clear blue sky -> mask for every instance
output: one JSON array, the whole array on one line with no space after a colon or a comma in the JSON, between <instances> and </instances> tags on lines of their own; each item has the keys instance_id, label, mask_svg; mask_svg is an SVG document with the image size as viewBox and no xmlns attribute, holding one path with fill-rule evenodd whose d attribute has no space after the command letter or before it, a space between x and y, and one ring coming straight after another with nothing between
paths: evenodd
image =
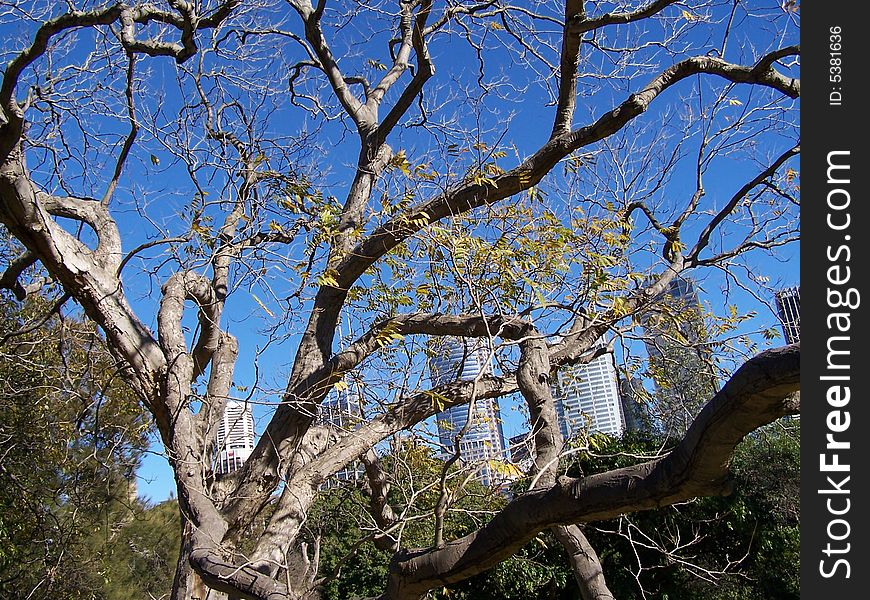
<instances>
[{"instance_id":1,"label":"clear blue sky","mask_svg":"<svg viewBox=\"0 0 870 600\"><path fill-rule=\"evenodd\" d=\"M497 88L478 99L460 92L463 85L475 86L479 66L475 52L466 44L446 39L431 46L438 71L427 92L427 102L444 102L448 112L457 112L457 120L446 124L447 128L465 126L486 131L481 140L493 145L505 128L504 145L514 145L519 156L526 156L546 141L552 125L553 111L547 91L534 83L540 75L512 64L505 56L493 55L486 64L489 78L510 72L511 99L501 100ZM156 141L144 130L128 165L117 198L117 216L127 250L156 236L158 225L175 235L189 227L177 217L191 199L193 191L186 170L171 155L178 141L168 137ZM235 380L240 387L250 387L255 381L254 362L262 384L279 391L298 341L291 335L258 357L257 352L265 342L259 332L268 320L265 310L281 313L276 301L284 290L272 294L266 285L252 284L236 291L230 298L225 324L241 343ZM358 149L353 134L345 134L340 125L331 122L322 128L321 147L297 154L304 167L324 169L327 192L342 199ZM178 95L176 66L166 59L142 59L152 71L140 100L140 115L173 114L196 98ZM741 327L748 332L775 324L774 316L746 291L728 283L714 270L700 276L701 299L720 314L728 303L759 314ZM342 64L349 71L358 67L374 78L378 69L364 66L369 57L388 63L385 41L388 32L355 22L335 38L349 40L346 48L336 41L335 52L341 56L350 51ZM254 86L236 90L250 106L264 106L275 111L260 134L280 136L314 128L314 123L289 107L286 90L268 98L259 98ZM799 284L799 245L782 249L776 258L756 253L747 275L769 277L772 288ZM756 168L743 156L712 169L705 181L709 205L721 205ZM588 114L601 115L648 81L648 74L627 82L615 81L610 89L591 95L583 84L575 123L585 122ZM139 315L152 329L156 329L156 304L165 271L152 278L133 275L138 265L132 264L124 286ZM152 454L147 455L139 472L139 493L157 502L167 497L175 487L169 469L157 443ZM694 82L688 81L667 92L642 119L650 123L663 122L674 128L693 106L680 104L679 98L690 93ZM746 63L747 38L764 47L782 33L778 25L768 27L763 19L735 38L724 58ZM432 148L428 138L416 129L406 129L390 139L394 149L406 148L410 157ZM87 171L71 160L68 166L70 177L105 181L114 164L110 161L88 163ZM99 123L100 134L124 134L125 121L106 119L97 106L89 113L83 105L86 127ZM15 40L19 34L32 35L33 24L7 22L0 27L4 47L23 47ZM691 167L680 166L667 190L676 196L691 194ZM653 22L647 35L687 24L679 6L670 8L667 20ZM507 400L502 406L507 437L523 429L520 413ZM73 46L68 56L80 60L93 42L91 34L78 32L81 43ZM736 88L732 97L735 114L755 101L745 89ZM149 224L132 208L136 202L147 202ZM261 431L269 410L258 405L254 414ZM72 126L66 142L74 148L82 142ZM496 28L488 32L487 44L496 44ZM475 123L475 102L485 108ZM653 46L639 58L651 57L658 50ZM265 64L281 56L257 56ZM514 155L504 158L505 167L516 163ZM772 15L778 8L778 2L768 3ZM364 48L355 45L364 32ZM641 134L653 139L656 129ZM741 25L745 15L741 14L734 27ZM276 85L287 85L284 74ZM559 47L554 34L552 51ZM689 34L686 41L701 41ZM217 185L212 196L221 194ZM160 250L143 255L157 256Z\"/></svg>"}]
</instances>

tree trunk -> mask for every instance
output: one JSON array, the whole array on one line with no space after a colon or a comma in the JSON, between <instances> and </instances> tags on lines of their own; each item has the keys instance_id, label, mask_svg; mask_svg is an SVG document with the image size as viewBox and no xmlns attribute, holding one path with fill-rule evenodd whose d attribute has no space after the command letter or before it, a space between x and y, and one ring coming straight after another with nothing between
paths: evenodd
<instances>
[{"instance_id":1,"label":"tree trunk","mask_svg":"<svg viewBox=\"0 0 870 600\"><path fill-rule=\"evenodd\" d=\"M190 557L193 547L192 525L182 514L183 532L181 546L172 587L171 600L227 600L227 595L222 592L210 589L202 580L193 569L190 562Z\"/></svg>"},{"instance_id":2,"label":"tree trunk","mask_svg":"<svg viewBox=\"0 0 870 600\"><path fill-rule=\"evenodd\" d=\"M554 527L553 531L559 541L568 553L570 562L583 600L615 600L607 586L599 558L579 526L575 525L564 526Z\"/></svg>"}]
</instances>

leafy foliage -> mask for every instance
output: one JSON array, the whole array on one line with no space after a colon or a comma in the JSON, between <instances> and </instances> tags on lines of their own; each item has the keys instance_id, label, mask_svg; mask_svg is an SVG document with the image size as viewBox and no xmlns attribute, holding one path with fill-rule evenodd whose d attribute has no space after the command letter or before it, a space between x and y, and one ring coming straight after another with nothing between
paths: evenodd
<instances>
[{"instance_id":1,"label":"leafy foliage","mask_svg":"<svg viewBox=\"0 0 870 600\"><path fill-rule=\"evenodd\" d=\"M662 510L636 513L586 528L586 535L598 552L609 586L615 597L629 599L642 598L641 589L654 597L687 600L758 600L767 599L790 600L799 598L799 484L800 480L799 421L780 421L755 433L740 445L734 460L734 491L730 496L703 498ZM591 472L632 463L638 454L654 454L662 445L662 439L626 436L622 441L615 441L596 456L580 455L575 467Z\"/></svg>"},{"instance_id":2,"label":"leafy foliage","mask_svg":"<svg viewBox=\"0 0 870 600\"><path fill-rule=\"evenodd\" d=\"M146 444L144 415L127 387L121 383L113 364L93 326L70 316L51 316L42 327L21 335L9 335L25 328L48 312L51 302L37 295L20 308L3 298L0 308L0 406L0 596L12 598L28 596L34 589L39 597L87 598L100 588L101 576L90 564L94 557L89 550L97 530L105 535L127 515L130 495L136 496L132 478Z\"/></svg>"}]
</instances>

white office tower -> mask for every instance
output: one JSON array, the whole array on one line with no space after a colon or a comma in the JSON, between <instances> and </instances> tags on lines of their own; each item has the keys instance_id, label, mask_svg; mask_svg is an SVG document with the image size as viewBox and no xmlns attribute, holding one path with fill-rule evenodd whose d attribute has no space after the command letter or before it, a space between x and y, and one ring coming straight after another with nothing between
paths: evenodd
<instances>
[{"instance_id":1,"label":"white office tower","mask_svg":"<svg viewBox=\"0 0 870 600\"><path fill-rule=\"evenodd\" d=\"M363 419L362 398L353 384L349 385L345 382L340 382L340 385L333 389L327 398L318 409L317 423L328 425L334 427L334 439L342 437L357 428ZM361 480L365 473L363 465L358 461L347 466L330 477L323 486L327 488L333 488L348 482L353 482Z\"/></svg>"},{"instance_id":2,"label":"white office tower","mask_svg":"<svg viewBox=\"0 0 870 600\"><path fill-rule=\"evenodd\" d=\"M556 379L551 389L555 400L561 433L566 441L583 432L599 432L614 436L621 436L624 427L617 375L612 352L607 352L588 363L563 367L557 372ZM604 338L600 338L592 350L607 346Z\"/></svg>"},{"instance_id":3,"label":"white office tower","mask_svg":"<svg viewBox=\"0 0 870 600\"><path fill-rule=\"evenodd\" d=\"M254 429L254 423L250 405L245 402L230 400L227 404L218 427L216 442L217 454L216 474L221 475L230 473L239 469L249 457L254 447L255 434Z\"/></svg>"},{"instance_id":4,"label":"white office tower","mask_svg":"<svg viewBox=\"0 0 870 600\"><path fill-rule=\"evenodd\" d=\"M477 398L474 403L470 424L462 436L459 444L462 464L472 466L480 465L479 478L484 485L494 484L497 479L489 461L504 461L504 440L499 407L497 399ZM457 381L472 381L480 375L492 372L489 357L489 350L485 344L477 340L466 340L454 338L440 338L433 341L432 350L435 354L429 360L430 380L433 388ZM446 409L436 415L440 443L446 453L452 454L457 436L462 430L469 418L469 405L465 404Z\"/></svg>"},{"instance_id":5,"label":"white office tower","mask_svg":"<svg viewBox=\"0 0 870 600\"><path fill-rule=\"evenodd\" d=\"M776 292L775 296L777 313L780 320L784 336L786 343L791 344L800 341L800 287L789 287Z\"/></svg>"}]
</instances>

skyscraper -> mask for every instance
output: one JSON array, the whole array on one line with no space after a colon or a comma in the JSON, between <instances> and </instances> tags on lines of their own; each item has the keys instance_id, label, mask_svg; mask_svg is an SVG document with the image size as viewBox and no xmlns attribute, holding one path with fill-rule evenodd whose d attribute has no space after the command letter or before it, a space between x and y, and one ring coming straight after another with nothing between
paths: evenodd
<instances>
[{"instance_id":1,"label":"skyscraper","mask_svg":"<svg viewBox=\"0 0 870 600\"><path fill-rule=\"evenodd\" d=\"M253 418L250 406L247 402L229 400L226 405L218 427L216 442L217 451L215 472L219 475L227 474L237 470L241 467L250 455L254 447L255 432Z\"/></svg>"},{"instance_id":2,"label":"skyscraper","mask_svg":"<svg viewBox=\"0 0 870 600\"><path fill-rule=\"evenodd\" d=\"M503 461L504 457L504 439L498 403L497 399L476 398L471 413L471 420L459 443L462 463L469 465L482 464L480 478L486 485L493 480L487 463L491 460ZM484 344L468 340L453 338L443 338L435 341L432 349L436 354L429 359L430 380L433 387L459 381L470 381L491 370L488 349ZM436 415L440 443L448 453L452 453L457 436L469 420L469 404L450 407Z\"/></svg>"},{"instance_id":3,"label":"skyscraper","mask_svg":"<svg viewBox=\"0 0 870 600\"><path fill-rule=\"evenodd\" d=\"M650 370L656 389L656 396L652 407L655 413L653 417L665 434L682 435L688 428L701 408L718 391L718 384L712 366L712 355L707 345L707 328L694 280L684 277L675 277L659 298L656 306L642 317Z\"/></svg>"},{"instance_id":4,"label":"skyscraper","mask_svg":"<svg viewBox=\"0 0 870 600\"><path fill-rule=\"evenodd\" d=\"M334 388L326 400L319 406L317 419L318 423L334 426L337 435L341 436L355 429L363 421L362 399L355 386L352 384L340 390ZM346 482L358 481L363 478L365 472L361 462L355 462L338 471L325 483L324 487L331 488Z\"/></svg>"},{"instance_id":5,"label":"skyscraper","mask_svg":"<svg viewBox=\"0 0 870 600\"><path fill-rule=\"evenodd\" d=\"M651 416L649 408L649 395L639 377L635 376L630 378L626 377L621 379L619 386L620 397L625 431L640 431L650 429L650 420Z\"/></svg>"},{"instance_id":6,"label":"skyscraper","mask_svg":"<svg viewBox=\"0 0 870 600\"><path fill-rule=\"evenodd\" d=\"M624 426L617 375L612 352L608 351L587 363L569 366L559 369L552 387L560 429L564 439L568 440L585 431L604 433L613 436L621 436ZM600 338L592 350L606 347L605 338Z\"/></svg>"},{"instance_id":7,"label":"skyscraper","mask_svg":"<svg viewBox=\"0 0 870 600\"><path fill-rule=\"evenodd\" d=\"M800 287L789 287L778 291L775 295L777 314L779 318L786 343L791 344L800 341Z\"/></svg>"}]
</instances>

